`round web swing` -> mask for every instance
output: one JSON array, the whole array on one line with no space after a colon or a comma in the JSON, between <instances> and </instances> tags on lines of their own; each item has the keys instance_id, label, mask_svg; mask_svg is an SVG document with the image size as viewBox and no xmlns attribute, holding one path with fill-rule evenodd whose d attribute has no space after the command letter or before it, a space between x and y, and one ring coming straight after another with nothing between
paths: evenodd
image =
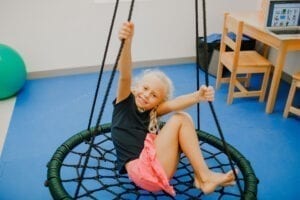
<instances>
[{"instance_id":1,"label":"round web swing","mask_svg":"<svg viewBox=\"0 0 300 200\"><path fill-rule=\"evenodd\" d=\"M63 143L55 152L48 164L47 179L45 184L49 189L53 199L61 200L74 199L202 199L204 195L202 191L193 187L193 170L187 158L182 154L179 162L178 169L171 182L177 194L175 198L162 191L156 194L141 189L136 186L129 180L127 175L119 175L115 167L116 155L111 139L110 124L99 125L103 114L105 105L123 46L124 41L122 41L116 61L108 85L95 127L91 127L91 123L93 116L108 47L109 42L118 6L119 0L117 0L115 6L114 12L101 69L99 75L98 82L87 130L82 131L76 134ZM208 196L212 199L256 199L258 179L257 179L249 161L236 149L228 143L226 143L212 105L212 103L209 103L217 125L221 138L220 139L210 134L200 130L196 130L199 140L199 144L209 168L215 171L223 172L236 168L239 170L239 174L234 173L237 184L233 187L218 187L214 193ZM204 37L206 40L205 11L205 0L203 0L204 32ZM130 21L134 4L134 0L132 0L128 20ZM196 8L196 27L198 36L197 18L198 2L199 1L195 0ZM206 82L208 86L208 74L206 69Z\"/></svg>"}]
</instances>

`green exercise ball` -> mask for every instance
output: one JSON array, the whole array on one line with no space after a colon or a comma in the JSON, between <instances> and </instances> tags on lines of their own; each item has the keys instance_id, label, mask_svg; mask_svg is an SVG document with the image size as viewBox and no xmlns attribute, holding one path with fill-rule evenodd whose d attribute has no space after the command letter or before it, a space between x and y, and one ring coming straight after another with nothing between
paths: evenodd
<instances>
[{"instance_id":1,"label":"green exercise ball","mask_svg":"<svg viewBox=\"0 0 300 200\"><path fill-rule=\"evenodd\" d=\"M8 46L3 44L0 44L0 100L8 98L14 95L24 86L26 79L27 75L25 65L23 60L19 54L15 50Z\"/></svg>"}]
</instances>

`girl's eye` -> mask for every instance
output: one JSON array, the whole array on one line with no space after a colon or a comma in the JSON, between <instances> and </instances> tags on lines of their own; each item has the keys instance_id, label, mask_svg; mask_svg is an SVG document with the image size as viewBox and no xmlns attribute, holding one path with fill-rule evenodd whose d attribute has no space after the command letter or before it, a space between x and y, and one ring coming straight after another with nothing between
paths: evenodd
<instances>
[{"instance_id":1,"label":"girl's eye","mask_svg":"<svg viewBox=\"0 0 300 200\"><path fill-rule=\"evenodd\" d=\"M145 86L144 85L144 90L147 90L149 88Z\"/></svg>"}]
</instances>

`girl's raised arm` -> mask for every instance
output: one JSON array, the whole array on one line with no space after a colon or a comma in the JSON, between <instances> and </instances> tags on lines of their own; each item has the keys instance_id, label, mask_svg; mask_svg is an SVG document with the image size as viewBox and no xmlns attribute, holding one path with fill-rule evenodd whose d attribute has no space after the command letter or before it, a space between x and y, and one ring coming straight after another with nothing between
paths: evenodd
<instances>
[{"instance_id":1,"label":"girl's raised arm","mask_svg":"<svg viewBox=\"0 0 300 200\"><path fill-rule=\"evenodd\" d=\"M134 24L131 22L124 22L119 32L119 38L120 40L124 40L124 44L118 64L118 69L120 73L119 78L117 92L116 104L117 103L128 97L131 91L131 81L132 77L131 73L132 67L132 62L131 49L132 39L134 32Z\"/></svg>"}]
</instances>

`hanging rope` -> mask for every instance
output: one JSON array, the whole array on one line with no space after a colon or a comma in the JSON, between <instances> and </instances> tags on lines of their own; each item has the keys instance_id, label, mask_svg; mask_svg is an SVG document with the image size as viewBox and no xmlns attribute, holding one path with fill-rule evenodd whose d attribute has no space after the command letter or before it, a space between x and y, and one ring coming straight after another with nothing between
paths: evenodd
<instances>
[{"instance_id":1,"label":"hanging rope","mask_svg":"<svg viewBox=\"0 0 300 200\"><path fill-rule=\"evenodd\" d=\"M196 84L197 88L195 89L199 90L200 82L200 76L199 74L200 70L199 51L199 42L198 37L199 33L198 12L198 0L195 0L195 28L196 34L195 32L196 54ZM198 102L197 107L197 129L200 130L200 114L199 116L200 110L200 105Z\"/></svg>"},{"instance_id":2,"label":"hanging rope","mask_svg":"<svg viewBox=\"0 0 300 200\"><path fill-rule=\"evenodd\" d=\"M222 130L215 110L212 102L209 102L209 106L215 122L217 128L222 142L224 147L224 151L228 158L230 165L235 177L241 195L243 194L242 190L241 185L238 178L231 156L229 153L226 141ZM209 86L208 65L208 56L207 49L208 51L207 38L207 28L206 21L207 23L206 16L206 1L202 0L203 20L203 32L204 38L203 36L204 42L204 57L205 61L204 62L205 66L202 67L204 67L205 75L205 82L206 86ZM198 48L199 44L198 39L198 32L200 31L196 31L197 35L196 36L197 62L197 67L199 70L200 63L199 65ZM198 29L198 0L195 0L196 14L196 29ZM199 80L197 80L197 84L200 84L199 83ZM200 115L198 111L198 116Z\"/></svg>"},{"instance_id":3,"label":"hanging rope","mask_svg":"<svg viewBox=\"0 0 300 200\"><path fill-rule=\"evenodd\" d=\"M119 61L124 44L124 41L126 40L123 39L120 46L116 59L112 72L110 77L106 91L104 98L99 114L96 124L96 126L100 125L101 120L104 110L108 97L111 87L116 71ZM128 17L127 21L131 21L132 14L135 1L136 0L131 0L131 3Z\"/></svg>"},{"instance_id":4,"label":"hanging rope","mask_svg":"<svg viewBox=\"0 0 300 200\"><path fill-rule=\"evenodd\" d=\"M90 127L93 116L94 111L96 102L97 101L98 93L100 87L101 79L103 72L106 57L112 32L116 16L119 3L119 0L117 0L115 4L115 7L113 16L111 24L108 38L106 46L103 60L97 83L97 88L94 97L91 114L89 119L88 130L91 131ZM124 44L124 38L121 42L121 43L111 75L109 79L108 85L106 89L103 102L101 106L97 121L95 127L99 127L101 120L108 97L111 87L116 71L120 57ZM86 153L88 155L85 159L83 167L79 177L78 178L78 184L76 188L75 195L76 199L77 198L82 182L86 169L89 159L91 154L92 146L94 143L95 137L95 133L92 133L91 143L90 144L88 149ZM133 9L135 0L132 0L131 3L127 21L130 21L132 16ZM97 131L96 128L95 131Z\"/></svg>"},{"instance_id":5,"label":"hanging rope","mask_svg":"<svg viewBox=\"0 0 300 200\"><path fill-rule=\"evenodd\" d=\"M113 29L118 8L119 4L119 0L117 0L115 4L114 9L113 16L111 22L108 36L105 47L103 58L101 63L101 67L99 72L97 84L93 100L93 102L91 110L89 119L88 124L87 130L90 130L94 113L98 95L101 82L103 73L106 60L107 54L109 47L110 42Z\"/></svg>"}]
</instances>

